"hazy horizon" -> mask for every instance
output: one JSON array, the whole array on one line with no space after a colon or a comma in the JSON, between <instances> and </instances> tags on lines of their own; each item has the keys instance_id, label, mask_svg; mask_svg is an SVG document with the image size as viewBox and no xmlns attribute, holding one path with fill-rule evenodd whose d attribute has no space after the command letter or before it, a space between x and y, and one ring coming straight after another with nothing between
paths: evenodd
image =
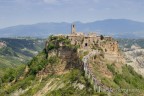
<instances>
[{"instance_id":1,"label":"hazy horizon","mask_svg":"<svg viewBox=\"0 0 144 96\"><path fill-rule=\"evenodd\" d=\"M128 20L138 22L144 23L144 21L138 21L130 19L125 19L119 18L117 19L107 19L97 20L85 22L81 21L77 21L69 22L64 21L56 22L42 22L30 23L20 24L12 25L8 26L0 27L0 29L11 27L18 26L20 26L23 25L21 26L26 25L33 25L38 24L51 23L70 23L70 24L78 22L81 23L89 23L102 21L109 20Z\"/></svg>"},{"instance_id":2,"label":"hazy horizon","mask_svg":"<svg viewBox=\"0 0 144 96\"><path fill-rule=\"evenodd\" d=\"M127 19L137 21L144 22L144 13L142 12L144 8L144 1L142 0L109 0L109 2L106 1L108 0L0 0L0 24L0 28L1 28L18 25L23 25L39 23L48 22L69 22L69 23L77 21L84 22L90 22L102 20L107 19Z\"/></svg>"}]
</instances>

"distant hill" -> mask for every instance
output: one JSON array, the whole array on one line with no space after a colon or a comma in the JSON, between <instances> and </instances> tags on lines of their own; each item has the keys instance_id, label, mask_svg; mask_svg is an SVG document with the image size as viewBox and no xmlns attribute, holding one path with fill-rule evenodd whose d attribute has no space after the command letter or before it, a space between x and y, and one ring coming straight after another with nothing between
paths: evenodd
<instances>
[{"instance_id":1,"label":"distant hill","mask_svg":"<svg viewBox=\"0 0 144 96\"><path fill-rule=\"evenodd\" d=\"M2 75L4 71L5 73L4 69L5 70L9 68L15 68L21 65L26 64L35 56L41 51L43 50L45 41L44 39L40 39L28 38L0 38L0 42L5 42L6 46L0 48L0 78Z\"/></svg>"},{"instance_id":2,"label":"distant hill","mask_svg":"<svg viewBox=\"0 0 144 96\"><path fill-rule=\"evenodd\" d=\"M121 48L123 49L124 48L131 48L132 45L140 46L143 50L144 48L144 42L143 44L144 40L144 39L117 39Z\"/></svg>"},{"instance_id":3,"label":"distant hill","mask_svg":"<svg viewBox=\"0 0 144 96\"><path fill-rule=\"evenodd\" d=\"M97 32L99 34L108 35L119 38L144 38L144 22L140 22L124 19L108 19L106 20L98 21L87 23L75 22L77 29L77 31L86 32L84 33L91 32ZM71 24L69 23L64 22L60 23L41 23L30 25L21 25L9 27L1 29L0 30L0 37L14 37L21 36L40 37L44 38L51 34L66 34L70 33L71 29Z\"/></svg>"}]
</instances>

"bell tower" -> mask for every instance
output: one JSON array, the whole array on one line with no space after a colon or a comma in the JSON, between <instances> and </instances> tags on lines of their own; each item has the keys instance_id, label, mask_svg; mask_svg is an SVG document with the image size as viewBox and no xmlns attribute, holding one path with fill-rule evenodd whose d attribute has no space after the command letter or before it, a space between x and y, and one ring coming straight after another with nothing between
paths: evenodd
<instances>
[{"instance_id":1,"label":"bell tower","mask_svg":"<svg viewBox=\"0 0 144 96\"><path fill-rule=\"evenodd\" d=\"M76 32L75 24L72 24L71 33L71 34L75 34Z\"/></svg>"}]
</instances>

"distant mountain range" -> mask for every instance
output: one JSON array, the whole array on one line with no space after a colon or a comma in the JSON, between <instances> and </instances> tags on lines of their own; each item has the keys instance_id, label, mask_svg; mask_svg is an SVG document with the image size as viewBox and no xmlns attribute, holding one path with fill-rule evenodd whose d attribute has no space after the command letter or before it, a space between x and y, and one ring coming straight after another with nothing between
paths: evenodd
<instances>
[{"instance_id":1,"label":"distant mountain range","mask_svg":"<svg viewBox=\"0 0 144 96\"><path fill-rule=\"evenodd\" d=\"M97 32L99 34L112 36L116 38L144 38L144 22L140 22L124 19L108 19L106 20L98 21L87 23L75 22L76 26L78 32L86 32L84 33L93 32ZM64 22L60 23L41 23L30 25L21 25L9 27L1 29L0 30L0 37L22 37L26 36L35 37L40 37L45 38L49 36L47 35L56 34L69 34L71 31L71 24L69 23Z\"/></svg>"}]
</instances>

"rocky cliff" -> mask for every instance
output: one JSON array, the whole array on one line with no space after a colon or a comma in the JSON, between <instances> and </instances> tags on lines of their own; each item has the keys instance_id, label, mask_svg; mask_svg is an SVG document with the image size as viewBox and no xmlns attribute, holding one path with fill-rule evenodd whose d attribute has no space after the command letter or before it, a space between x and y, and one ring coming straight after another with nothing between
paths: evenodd
<instances>
[{"instance_id":1,"label":"rocky cliff","mask_svg":"<svg viewBox=\"0 0 144 96\"><path fill-rule=\"evenodd\" d=\"M134 50L130 50L123 53L125 53L125 56L127 64L132 66L135 70L135 71L143 76L144 76L144 49L132 49Z\"/></svg>"},{"instance_id":2,"label":"rocky cliff","mask_svg":"<svg viewBox=\"0 0 144 96\"><path fill-rule=\"evenodd\" d=\"M98 96L105 95L121 96L125 95L136 96L136 95L143 96L144 82L144 78L140 75L136 73L132 67L125 64L124 60L122 53L118 49L116 51L111 48L111 51L106 51L105 48L110 48L109 44L112 42L108 41L102 41L102 46L97 47L97 44L94 49L83 49L76 45L72 45L70 40L64 36L50 36L46 43L45 49L35 57L34 57L32 61L28 63L27 67L19 69L16 71L11 71L7 74L1 79L2 82L0 87L2 95L15 96L89 96L94 95ZM105 88L109 90L107 91L101 90L96 92L94 85L94 79L88 76L90 75L96 79L98 88ZM86 74L84 64L87 63L88 71L89 74ZM87 62L84 61L84 58L87 58ZM114 91L109 91L112 89ZM117 48L117 45L115 47Z\"/></svg>"}]
</instances>

